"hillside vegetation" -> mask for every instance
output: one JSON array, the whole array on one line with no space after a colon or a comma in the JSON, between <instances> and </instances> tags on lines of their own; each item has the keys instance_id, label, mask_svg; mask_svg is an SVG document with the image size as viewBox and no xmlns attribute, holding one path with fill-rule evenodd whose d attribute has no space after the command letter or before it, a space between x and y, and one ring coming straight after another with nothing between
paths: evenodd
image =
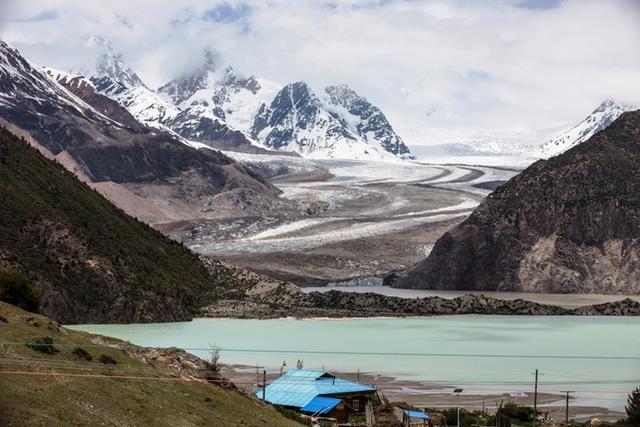
<instances>
[{"instance_id":1,"label":"hillside vegetation","mask_svg":"<svg viewBox=\"0 0 640 427\"><path fill-rule=\"evenodd\" d=\"M108 345L131 346L124 342L65 329L43 316L32 314L0 301L0 369L0 425L5 426L158 426L270 426L285 427L298 425L229 385L225 387L201 381L190 371L177 370L175 366L197 366L198 359L178 350L157 350L152 363L145 363L144 357L152 358L152 351L133 348L125 351ZM64 374L57 376L7 374L13 372ZM138 379L108 378L115 375ZM24 343L41 343L30 347ZM193 381L175 381L180 379L193 379ZM103 377L89 377L85 375L99 375ZM83 376L66 376L70 374Z\"/></svg>"},{"instance_id":2,"label":"hillside vegetation","mask_svg":"<svg viewBox=\"0 0 640 427\"><path fill-rule=\"evenodd\" d=\"M21 272L43 290L42 312L57 321L67 323L165 321L188 319L205 302L210 292L225 279L211 276L196 256L186 248L143 223L127 215L59 165L49 160L4 128L0 128L0 243L0 270Z\"/></svg>"}]
</instances>

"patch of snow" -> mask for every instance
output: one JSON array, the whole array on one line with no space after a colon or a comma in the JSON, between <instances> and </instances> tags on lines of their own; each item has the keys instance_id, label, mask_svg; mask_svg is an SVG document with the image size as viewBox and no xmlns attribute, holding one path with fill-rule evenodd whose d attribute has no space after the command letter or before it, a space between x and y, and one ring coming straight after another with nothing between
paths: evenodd
<instances>
[{"instance_id":1,"label":"patch of snow","mask_svg":"<svg viewBox=\"0 0 640 427\"><path fill-rule=\"evenodd\" d=\"M628 111L636 110L640 107L617 103L610 99L605 101L582 121L572 128L556 136L541 147L540 151L540 155L545 158L551 157L560 154L577 145L589 139L597 133L605 129L621 115Z\"/></svg>"}]
</instances>

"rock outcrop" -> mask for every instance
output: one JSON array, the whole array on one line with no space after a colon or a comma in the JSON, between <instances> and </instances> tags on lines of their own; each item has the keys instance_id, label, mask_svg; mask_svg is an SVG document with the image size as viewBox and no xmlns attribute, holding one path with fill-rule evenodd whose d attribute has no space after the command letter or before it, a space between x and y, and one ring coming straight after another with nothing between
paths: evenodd
<instances>
[{"instance_id":1,"label":"rock outcrop","mask_svg":"<svg viewBox=\"0 0 640 427\"><path fill-rule=\"evenodd\" d=\"M537 162L489 195L465 221L443 235L436 243L429 257L414 267L399 282L399 287L423 289L497 291L518 291L548 293L585 293L632 294L640 292L640 111L625 113L606 129L598 133L589 140L554 158Z\"/></svg>"},{"instance_id":2,"label":"rock outcrop","mask_svg":"<svg viewBox=\"0 0 640 427\"><path fill-rule=\"evenodd\" d=\"M334 290L322 293L316 292L304 293L289 283L274 284L257 286L248 292L238 292L243 288L236 288L234 294L228 294L202 309L201 314L206 317L254 318L258 319L292 317L302 318L319 317L342 318L365 317L399 317L478 314L485 315L521 315L552 316L565 315L640 316L640 303L630 299L603 304L570 309L555 305L541 304L521 299L509 300L499 299L482 295L470 294L451 299L436 297L414 298L401 298L372 293L358 293Z\"/></svg>"}]
</instances>

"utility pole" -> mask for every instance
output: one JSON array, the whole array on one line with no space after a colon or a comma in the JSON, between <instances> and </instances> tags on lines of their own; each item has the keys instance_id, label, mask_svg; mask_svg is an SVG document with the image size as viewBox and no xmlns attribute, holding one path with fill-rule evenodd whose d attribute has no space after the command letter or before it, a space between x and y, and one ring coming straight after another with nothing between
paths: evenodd
<instances>
[{"instance_id":1,"label":"utility pole","mask_svg":"<svg viewBox=\"0 0 640 427\"><path fill-rule=\"evenodd\" d=\"M455 388L453 392L457 397L457 427L460 427L460 395L463 391L463 388Z\"/></svg>"},{"instance_id":2,"label":"utility pole","mask_svg":"<svg viewBox=\"0 0 640 427\"><path fill-rule=\"evenodd\" d=\"M259 369L264 368L264 366L259 366L256 362L256 389L259 389L261 381L260 380L260 373Z\"/></svg>"},{"instance_id":3,"label":"utility pole","mask_svg":"<svg viewBox=\"0 0 640 427\"><path fill-rule=\"evenodd\" d=\"M535 375L534 396L534 405L533 424L532 422L533 427L535 427L536 423L537 413L537 403L538 383L538 369L536 369L535 371Z\"/></svg>"},{"instance_id":4,"label":"utility pole","mask_svg":"<svg viewBox=\"0 0 640 427\"><path fill-rule=\"evenodd\" d=\"M575 392L573 391L561 391L562 393L566 393L566 399L565 418L565 424L568 425L569 423L569 404L570 394Z\"/></svg>"},{"instance_id":5,"label":"utility pole","mask_svg":"<svg viewBox=\"0 0 640 427\"><path fill-rule=\"evenodd\" d=\"M266 370L267 369L263 370L263 378L262 399L264 401L266 401Z\"/></svg>"}]
</instances>

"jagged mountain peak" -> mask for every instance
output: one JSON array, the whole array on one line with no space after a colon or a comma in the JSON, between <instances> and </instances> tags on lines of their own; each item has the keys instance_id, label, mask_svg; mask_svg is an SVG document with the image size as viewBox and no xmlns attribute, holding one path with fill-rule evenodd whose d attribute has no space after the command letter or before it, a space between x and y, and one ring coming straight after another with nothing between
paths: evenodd
<instances>
[{"instance_id":1,"label":"jagged mountain peak","mask_svg":"<svg viewBox=\"0 0 640 427\"><path fill-rule=\"evenodd\" d=\"M34 71L38 73L24 57L20 54L18 50L12 47L4 41L0 39L0 71L5 75L11 74L14 75L22 75L31 73Z\"/></svg>"},{"instance_id":2,"label":"jagged mountain peak","mask_svg":"<svg viewBox=\"0 0 640 427\"><path fill-rule=\"evenodd\" d=\"M58 84L56 80L39 67L33 65L21 55L19 51L0 39L0 106L5 106L14 112L32 106L39 108L48 105L48 98L55 97L61 101L65 106L83 115L92 108L62 86Z\"/></svg>"},{"instance_id":3,"label":"jagged mountain peak","mask_svg":"<svg viewBox=\"0 0 640 427\"><path fill-rule=\"evenodd\" d=\"M288 95L290 96L294 103L301 102L307 102L320 103L320 99L306 82L302 81L297 81L285 85L281 92L278 96L286 97Z\"/></svg>"},{"instance_id":4,"label":"jagged mountain peak","mask_svg":"<svg viewBox=\"0 0 640 427\"><path fill-rule=\"evenodd\" d=\"M98 81L107 79L119 82L123 88L127 89L137 87L145 86L143 82L140 78L124 61L122 54L111 50L107 50L100 55L95 72L94 79Z\"/></svg>"},{"instance_id":5,"label":"jagged mountain peak","mask_svg":"<svg viewBox=\"0 0 640 427\"><path fill-rule=\"evenodd\" d=\"M346 84L341 84L326 87L325 91L331 104L344 109L346 114L350 116L347 120L348 123L352 123L355 127L354 131L368 143L379 144L386 151L398 157L411 160L413 156L400 137L396 134L388 120L382 111L376 106L360 95Z\"/></svg>"},{"instance_id":6,"label":"jagged mountain peak","mask_svg":"<svg viewBox=\"0 0 640 427\"><path fill-rule=\"evenodd\" d=\"M346 85L338 85L326 87L323 96L318 96L305 81L297 81L284 86L269 105L263 105L256 117L252 131L252 135L268 147L281 150L294 151L307 156L316 157L371 159L412 158L409 150L391 127L387 119L381 111Z\"/></svg>"},{"instance_id":7,"label":"jagged mountain peak","mask_svg":"<svg viewBox=\"0 0 640 427\"><path fill-rule=\"evenodd\" d=\"M340 84L336 85L331 85L326 87L325 91L337 104L340 99L342 102L346 102L348 99L355 98L361 98L358 94L346 84Z\"/></svg>"},{"instance_id":8,"label":"jagged mountain peak","mask_svg":"<svg viewBox=\"0 0 640 427\"><path fill-rule=\"evenodd\" d=\"M549 157L557 155L587 140L597 133L605 129L624 113L638 109L638 107L622 103L610 98L606 99L584 119L574 127L556 136L542 146L540 150L542 157Z\"/></svg>"},{"instance_id":9,"label":"jagged mountain peak","mask_svg":"<svg viewBox=\"0 0 640 427\"><path fill-rule=\"evenodd\" d=\"M100 52L96 62L94 71L91 73L90 80L95 86L99 92L111 97L116 98L129 90L136 88L147 88L142 80L132 68L125 62L123 54L114 49L113 44L107 37L101 36L91 36L87 42L88 47L96 48Z\"/></svg>"},{"instance_id":10,"label":"jagged mountain peak","mask_svg":"<svg viewBox=\"0 0 640 427\"><path fill-rule=\"evenodd\" d=\"M201 63L191 70L173 79L158 89L159 92L164 94L170 98L174 104L179 105L183 103L200 91L207 90L214 90L216 86L236 80L236 75L231 66L225 66L220 55L210 48L205 48Z\"/></svg>"}]
</instances>

